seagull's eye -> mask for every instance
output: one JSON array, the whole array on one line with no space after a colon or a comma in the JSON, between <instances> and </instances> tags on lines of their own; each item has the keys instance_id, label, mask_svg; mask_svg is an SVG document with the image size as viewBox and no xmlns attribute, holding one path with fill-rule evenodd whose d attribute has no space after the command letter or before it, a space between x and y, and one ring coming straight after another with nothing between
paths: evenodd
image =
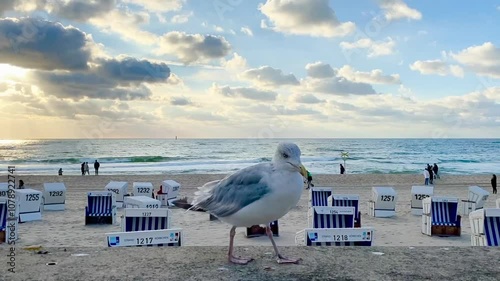
<instances>
[{"instance_id":1,"label":"seagull's eye","mask_svg":"<svg viewBox=\"0 0 500 281\"><path fill-rule=\"evenodd\" d=\"M288 158L289 157L288 154L284 153L282 154L283 158Z\"/></svg>"}]
</instances>

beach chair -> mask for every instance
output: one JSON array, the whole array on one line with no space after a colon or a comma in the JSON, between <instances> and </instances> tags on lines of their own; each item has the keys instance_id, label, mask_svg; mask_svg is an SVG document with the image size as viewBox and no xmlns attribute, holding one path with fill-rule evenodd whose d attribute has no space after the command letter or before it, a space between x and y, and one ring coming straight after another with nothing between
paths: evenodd
<instances>
[{"instance_id":1,"label":"beach chair","mask_svg":"<svg viewBox=\"0 0 500 281\"><path fill-rule=\"evenodd\" d=\"M7 196L8 192L8 183L4 182L0 182L0 198L5 198L9 197Z\"/></svg>"},{"instance_id":2,"label":"beach chair","mask_svg":"<svg viewBox=\"0 0 500 281\"><path fill-rule=\"evenodd\" d=\"M339 207L354 207L355 209L354 227L361 227L361 213L359 210L359 195L349 194L332 194L332 195L328 197L328 206Z\"/></svg>"},{"instance_id":3,"label":"beach chair","mask_svg":"<svg viewBox=\"0 0 500 281\"><path fill-rule=\"evenodd\" d=\"M314 207L310 207L308 213L308 226L311 228L353 228L355 219L355 207L343 207L321 206L316 206Z\"/></svg>"},{"instance_id":4,"label":"beach chair","mask_svg":"<svg viewBox=\"0 0 500 281\"><path fill-rule=\"evenodd\" d=\"M40 220L42 219L42 215L41 211L42 207L42 201L43 193L40 191L32 189L15 189L16 197L16 201L18 202L19 210L19 222L26 222Z\"/></svg>"},{"instance_id":5,"label":"beach chair","mask_svg":"<svg viewBox=\"0 0 500 281\"><path fill-rule=\"evenodd\" d=\"M328 197L332 195L333 191L331 187L311 187L309 190L309 206L328 206Z\"/></svg>"},{"instance_id":6,"label":"beach chair","mask_svg":"<svg viewBox=\"0 0 500 281\"><path fill-rule=\"evenodd\" d=\"M412 186L411 193L411 214L421 216L423 207L422 202L425 198L433 196L434 187L429 185L425 186Z\"/></svg>"},{"instance_id":7,"label":"beach chair","mask_svg":"<svg viewBox=\"0 0 500 281\"><path fill-rule=\"evenodd\" d=\"M43 204L44 210L48 210L55 211L65 210L66 187L65 187L64 183L44 183L43 200Z\"/></svg>"},{"instance_id":8,"label":"beach chair","mask_svg":"<svg viewBox=\"0 0 500 281\"><path fill-rule=\"evenodd\" d=\"M368 203L369 214L374 217L392 217L396 215L396 208L397 194L393 187L372 187L372 199Z\"/></svg>"},{"instance_id":9,"label":"beach chair","mask_svg":"<svg viewBox=\"0 0 500 281\"><path fill-rule=\"evenodd\" d=\"M499 198L497 199L496 200L496 208L500 208L500 198Z\"/></svg>"},{"instance_id":10,"label":"beach chair","mask_svg":"<svg viewBox=\"0 0 500 281\"><path fill-rule=\"evenodd\" d=\"M471 227L471 246L500 246L500 208L485 208L473 211L469 214L469 218Z\"/></svg>"},{"instance_id":11,"label":"beach chair","mask_svg":"<svg viewBox=\"0 0 500 281\"><path fill-rule=\"evenodd\" d=\"M152 197L154 191L153 184L149 182L133 182L132 190L133 196L143 196Z\"/></svg>"},{"instance_id":12,"label":"beach chair","mask_svg":"<svg viewBox=\"0 0 500 281\"><path fill-rule=\"evenodd\" d=\"M260 225L253 225L255 226L247 227L244 235L248 238L252 238L262 236L267 236L265 229L265 227L261 227ZM279 227L278 220L277 220L270 223L270 227L274 237L275 236L278 237L279 235Z\"/></svg>"},{"instance_id":13,"label":"beach chair","mask_svg":"<svg viewBox=\"0 0 500 281\"><path fill-rule=\"evenodd\" d=\"M173 205L172 201L176 200L181 186L178 182L171 180L166 180L162 182L162 187L161 189L163 193L162 194L158 194L156 195L156 199L160 201L162 206L169 206Z\"/></svg>"},{"instance_id":14,"label":"beach chair","mask_svg":"<svg viewBox=\"0 0 500 281\"><path fill-rule=\"evenodd\" d=\"M439 197L428 197L423 200L422 229L422 233L430 236L434 235L445 236L461 236L461 217L458 213L458 205L459 199L450 197Z\"/></svg>"},{"instance_id":15,"label":"beach chair","mask_svg":"<svg viewBox=\"0 0 500 281\"><path fill-rule=\"evenodd\" d=\"M477 186L470 186L468 189L468 199L466 200L461 200L460 209L460 214L463 215L469 215L469 213L476 210L484 208L484 204L488 198L490 193L487 191Z\"/></svg>"},{"instance_id":16,"label":"beach chair","mask_svg":"<svg viewBox=\"0 0 500 281\"><path fill-rule=\"evenodd\" d=\"M11 200L4 198L0 198L0 244L5 243L12 241L16 241L18 238L18 215L19 209L17 205L14 213L12 210L12 204L16 204L16 200ZM11 215L14 214L14 216Z\"/></svg>"},{"instance_id":17,"label":"beach chair","mask_svg":"<svg viewBox=\"0 0 500 281\"><path fill-rule=\"evenodd\" d=\"M370 246L372 245L374 229L370 228L365 227L361 228L307 228L297 233L295 239L296 245L301 246Z\"/></svg>"},{"instance_id":18,"label":"beach chair","mask_svg":"<svg viewBox=\"0 0 500 281\"><path fill-rule=\"evenodd\" d=\"M154 230L162 230L170 228L171 215L171 211L166 208L157 209L141 208L125 208L121 223L123 232L143 231Z\"/></svg>"},{"instance_id":19,"label":"beach chair","mask_svg":"<svg viewBox=\"0 0 500 281\"><path fill-rule=\"evenodd\" d=\"M117 208L123 208L124 202L124 198L128 191L128 182L111 181L105 186L105 190L108 191L115 193L116 197L116 204Z\"/></svg>"},{"instance_id":20,"label":"beach chair","mask_svg":"<svg viewBox=\"0 0 500 281\"><path fill-rule=\"evenodd\" d=\"M149 196L128 196L124 198L125 208L138 208L155 209L159 209L161 206L161 202L158 200L154 199Z\"/></svg>"},{"instance_id":21,"label":"beach chair","mask_svg":"<svg viewBox=\"0 0 500 281\"><path fill-rule=\"evenodd\" d=\"M171 212L168 208L157 209L135 208L131 208L129 209L124 209L124 214L122 217L122 232L112 233L107 233L107 239L108 247L129 246L182 246L182 229L170 229L171 217Z\"/></svg>"},{"instance_id":22,"label":"beach chair","mask_svg":"<svg viewBox=\"0 0 500 281\"><path fill-rule=\"evenodd\" d=\"M87 198L88 204L85 209L85 225L92 224L115 224L116 218L116 194L111 191L98 191L96 192L87 192Z\"/></svg>"}]
</instances>

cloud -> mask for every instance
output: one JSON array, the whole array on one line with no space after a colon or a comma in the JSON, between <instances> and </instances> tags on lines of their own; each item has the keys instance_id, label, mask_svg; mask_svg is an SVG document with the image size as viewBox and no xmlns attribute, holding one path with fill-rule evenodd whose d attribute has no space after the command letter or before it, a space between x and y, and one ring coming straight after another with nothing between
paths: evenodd
<instances>
[{"instance_id":1,"label":"cloud","mask_svg":"<svg viewBox=\"0 0 500 281\"><path fill-rule=\"evenodd\" d=\"M410 69L416 71L420 72L421 74L428 75L433 74L442 76L451 75L458 77L464 77L464 71L460 66L456 65L451 65L441 60L428 60L424 61L416 61L410 65Z\"/></svg>"},{"instance_id":2,"label":"cloud","mask_svg":"<svg viewBox=\"0 0 500 281\"><path fill-rule=\"evenodd\" d=\"M336 73L330 65L325 63L319 62L314 62L316 63L311 63L306 65L307 74L309 77L316 78L325 78L332 77L336 75Z\"/></svg>"},{"instance_id":3,"label":"cloud","mask_svg":"<svg viewBox=\"0 0 500 281\"><path fill-rule=\"evenodd\" d=\"M104 59L100 61L100 64L94 72L101 77L118 81L121 83L140 83L144 82L155 83L159 82L164 84L170 76L170 68L164 62L157 63L153 63L147 60L139 60L135 58L123 56L111 59Z\"/></svg>"},{"instance_id":4,"label":"cloud","mask_svg":"<svg viewBox=\"0 0 500 281\"><path fill-rule=\"evenodd\" d=\"M179 106L183 106L192 105L192 103L189 98L183 97L172 97L170 100L170 104L172 105Z\"/></svg>"},{"instance_id":5,"label":"cloud","mask_svg":"<svg viewBox=\"0 0 500 281\"><path fill-rule=\"evenodd\" d=\"M68 1L53 1L47 2L50 12L66 19L84 22L91 18L97 18L102 16L115 9L116 5L116 0L72 0Z\"/></svg>"},{"instance_id":6,"label":"cloud","mask_svg":"<svg viewBox=\"0 0 500 281\"><path fill-rule=\"evenodd\" d=\"M422 14L418 10L410 8L403 0L378 0L380 6L384 13L385 18L389 21L403 19L419 20L422 18Z\"/></svg>"},{"instance_id":7,"label":"cloud","mask_svg":"<svg viewBox=\"0 0 500 281\"><path fill-rule=\"evenodd\" d=\"M90 36L76 28L72 27L65 27L61 24L32 18L27 18L15 19L7 18L5 19L0 19L0 63L6 63L26 68L49 70L55 70L59 69L70 70L80 70L88 68L88 63L92 56L92 49L95 44Z\"/></svg>"},{"instance_id":8,"label":"cloud","mask_svg":"<svg viewBox=\"0 0 500 281\"><path fill-rule=\"evenodd\" d=\"M249 36L253 36L253 34L252 30L248 27L242 27L241 30L242 33Z\"/></svg>"},{"instance_id":9,"label":"cloud","mask_svg":"<svg viewBox=\"0 0 500 281\"><path fill-rule=\"evenodd\" d=\"M279 0L267 0L265 4L260 4L259 9L268 19L272 23L272 27L265 22L261 22L261 27L268 27L275 31L287 34L300 35L306 35L316 37L340 37L348 35L355 31L355 25L352 21L343 23L339 22L333 10L329 5L327 0L318 0L314 1L304 0L289 1Z\"/></svg>"},{"instance_id":10,"label":"cloud","mask_svg":"<svg viewBox=\"0 0 500 281\"><path fill-rule=\"evenodd\" d=\"M269 66L264 66L254 69L249 69L243 72L240 76L242 78L250 81L258 85L265 87L277 87L285 85L298 85L299 83L296 77L292 74L284 74L282 70L273 68Z\"/></svg>"},{"instance_id":11,"label":"cloud","mask_svg":"<svg viewBox=\"0 0 500 281\"><path fill-rule=\"evenodd\" d=\"M328 94L340 96L355 95L370 95L377 94L373 88L370 84L354 82L350 81L343 77L334 77L323 79L306 78L301 81L301 85L304 90L309 92L318 93Z\"/></svg>"},{"instance_id":12,"label":"cloud","mask_svg":"<svg viewBox=\"0 0 500 281\"><path fill-rule=\"evenodd\" d=\"M371 70L370 72L365 72L355 71L352 67L348 65L344 65L343 67L338 70L338 75L344 77L349 80L355 82L374 84L401 84L400 76L398 74L388 75L383 75L382 70L378 69Z\"/></svg>"},{"instance_id":13,"label":"cloud","mask_svg":"<svg viewBox=\"0 0 500 281\"><path fill-rule=\"evenodd\" d=\"M481 45L477 46L472 46L463 50L456 54L452 53L450 55L452 58L467 68L475 72L480 75L487 76L494 78L500 78L500 48L496 47L492 42L486 42Z\"/></svg>"},{"instance_id":14,"label":"cloud","mask_svg":"<svg viewBox=\"0 0 500 281\"><path fill-rule=\"evenodd\" d=\"M2 0L0 3L0 14L1 16L4 12L12 10L15 7L17 0Z\"/></svg>"},{"instance_id":15,"label":"cloud","mask_svg":"<svg viewBox=\"0 0 500 281\"><path fill-rule=\"evenodd\" d=\"M129 3L141 6L147 10L153 12L163 12L176 11L180 10L185 2L185 0L121 0L125 3Z\"/></svg>"},{"instance_id":16,"label":"cloud","mask_svg":"<svg viewBox=\"0 0 500 281\"><path fill-rule=\"evenodd\" d=\"M246 59L235 52L230 60L222 59L221 65L228 70L239 71L241 71L247 68L247 61Z\"/></svg>"},{"instance_id":17,"label":"cloud","mask_svg":"<svg viewBox=\"0 0 500 281\"><path fill-rule=\"evenodd\" d=\"M292 97L292 100L298 103L309 104L317 104L324 103L327 101L319 99L315 96L312 94L297 94Z\"/></svg>"},{"instance_id":18,"label":"cloud","mask_svg":"<svg viewBox=\"0 0 500 281\"><path fill-rule=\"evenodd\" d=\"M221 87L214 83L210 89L210 92L227 97L230 97L234 98L238 97L252 100L261 101L275 101L278 94L272 91L259 90L254 88L246 87L230 87L226 85Z\"/></svg>"},{"instance_id":19,"label":"cloud","mask_svg":"<svg viewBox=\"0 0 500 281\"><path fill-rule=\"evenodd\" d=\"M392 54L394 52L395 42L392 38L388 37L385 41L374 41L369 38L362 38L357 41L352 43L344 41L340 43L340 47L345 50L362 49L368 49L368 58L383 56Z\"/></svg>"},{"instance_id":20,"label":"cloud","mask_svg":"<svg viewBox=\"0 0 500 281\"><path fill-rule=\"evenodd\" d=\"M179 14L172 17L171 21L172 23L181 24L186 23L188 22L190 17L193 16L193 12L190 12L186 14Z\"/></svg>"},{"instance_id":21,"label":"cloud","mask_svg":"<svg viewBox=\"0 0 500 281\"><path fill-rule=\"evenodd\" d=\"M183 32L173 31L160 37L160 46L155 52L160 55L167 54L173 55L180 59L182 62L187 64L195 62L203 61L225 57L231 51L231 46L227 40L223 37L219 36L195 34L187 34Z\"/></svg>"}]
</instances>

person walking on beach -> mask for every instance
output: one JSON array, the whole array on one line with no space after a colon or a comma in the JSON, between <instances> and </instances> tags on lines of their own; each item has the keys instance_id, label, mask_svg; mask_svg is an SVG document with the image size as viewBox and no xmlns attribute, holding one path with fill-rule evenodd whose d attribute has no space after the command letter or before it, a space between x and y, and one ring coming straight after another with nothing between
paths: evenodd
<instances>
[{"instance_id":1,"label":"person walking on beach","mask_svg":"<svg viewBox=\"0 0 500 281\"><path fill-rule=\"evenodd\" d=\"M94 163L95 175L98 175L98 171L100 166L100 164L96 159Z\"/></svg>"},{"instance_id":2,"label":"person walking on beach","mask_svg":"<svg viewBox=\"0 0 500 281\"><path fill-rule=\"evenodd\" d=\"M492 188L493 190L493 194L497 194L497 179L495 174L493 174L491 181Z\"/></svg>"},{"instance_id":3,"label":"person walking on beach","mask_svg":"<svg viewBox=\"0 0 500 281\"><path fill-rule=\"evenodd\" d=\"M25 188L24 183L24 181L23 180L19 180L19 184L18 189L24 189Z\"/></svg>"},{"instance_id":4,"label":"person walking on beach","mask_svg":"<svg viewBox=\"0 0 500 281\"><path fill-rule=\"evenodd\" d=\"M345 173L345 169L343 165L341 163L340 166L340 174L344 174Z\"/></svg>"},{"instance_id":5,"label":"person walking on beach","mask_svg":"<svg viewBox=\"0 0 500 281\"><path fill-rule=\"evenodd\" d=\"M426 167L424 170L424 179L425 177L424 185L429 185L429 179L430 175L428 170Z\"/></svg>"},{"instance_id":6,"label":"person walking on beach","mask_svg":"<svg viewBox=\"0 0 500 281\"><path fill-rule=\"evenodd\" d=\"M307 170L307 179L308 183L307 181L308 184L306 189L310 189L310 187L314 187L314 184L312 184L312 177L311 173Z\"/></svg>"},{"instance_id":7,"label":"person walking on beach","mask_svg":"<svg viewBox=\"0 0 500 281\"><path fill-rule=\"evenodd\" d=\"M85 162L84 169L84 173L85 173L89 175L90 175L88 163L89 162Z\"/></svg>"},{"instance_id":8,"label":"person walking on beach","mask_svg":"<svg viewBox=\"0 0 500 281\"><path fill-rule=\"evenodd\" d=\"M433 169L432 167L434 174L434 179L440 179L440 177L438 173L439 169L438 165L435 163L434 162Z\"/></svg>"},{"instance_id":9,"label":"person walking on beach","mask_svg":"<svg viewBox=\"0 0 500 281\"><path fill-rule=\"evenodd\" d=\"M433 180L434 176L432 165L431 167L428 163L427 166L427 167L429 174L429 182L431 186L433 184Z\"/></svg>"},{"instance_id":10,"label":"person walking on beach","mask_svg":"<svg viewBox=\"0 0 500 281\"><path fill-rule=\"evenodd\" d=\"M81 167L81 171L82 175L85 175L85 162L82 162Z\"/></svg>"}]
</instances>

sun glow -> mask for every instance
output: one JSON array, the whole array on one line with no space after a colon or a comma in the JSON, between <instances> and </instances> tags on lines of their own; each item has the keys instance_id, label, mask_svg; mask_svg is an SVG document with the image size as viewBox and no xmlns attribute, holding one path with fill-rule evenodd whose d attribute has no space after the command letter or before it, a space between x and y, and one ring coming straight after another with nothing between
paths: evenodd
<instances>
[{"instance_id":1,"label":"sun glow","mask_svg":"<svg viewBox=\"0 0 500 281\"><path fill-rule=\"evenodd\" d=\"M8 79L15 78L21 78L25 77L25 76L28 71L28 70L19 67L8 65L10 64L0 64L0 82L1 82Z\"/></svg>"}]
</instances>

